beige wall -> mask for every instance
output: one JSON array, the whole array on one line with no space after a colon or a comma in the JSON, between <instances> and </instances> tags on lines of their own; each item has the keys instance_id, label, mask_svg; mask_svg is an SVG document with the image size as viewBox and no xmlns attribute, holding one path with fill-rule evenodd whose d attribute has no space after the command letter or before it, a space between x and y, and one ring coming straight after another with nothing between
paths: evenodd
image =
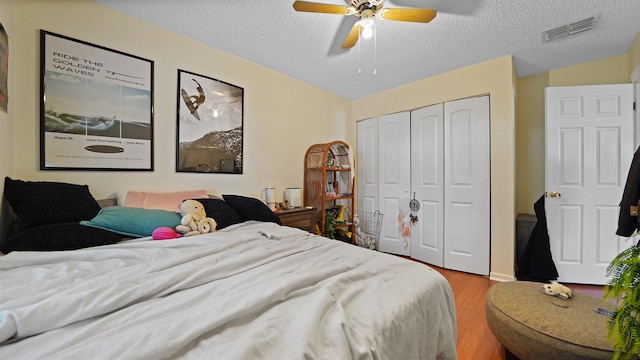
<instances>
[{"instance_id":1,"label":"beige wall","mask_svg":"<svg viewBox=\"0 0 640 360\"><path fill-rule=\"evenodd\" d=\"M0 145L0 173L0 194L3 190L4 186L4 177L12 174L13 159L11 150L13 145L13 126L14 118L12 115L14 112L15 97L13 91L12 84L15 77L12 72L12 65L15 61L13 54L13 48L15 41L13 27L14 29L14 19L12 15L14 7L12 3L0 2L0 22L3 26L8 36L11 49L10 53L8 81L9 91L9 101L7 113L0 111Z\"/></svg>"},{"instance_id":2,"label":"beige wall","mask_svg":"<svg viewBox=\"0 0 640 360\"><path fill-rule=\"evenodd\" d=\"M439 75L353 101L353 115L352 132L357 121L381 115L418 108L433 104L484 94L490 94L491 130L491 278L498 280L512 280L514 274L515 192L515 167L514 123L515 111L514 91L516 80L511 56L505 56L500 58Z\"/></svg>"},{"instance_id":3,"label":"beige wall","mask_svg":"<svg viewBox=\"0 0 640 360\"><path fill-rule=\"evenodd\" d=\"M599 60L555 70L549 71L549 86L568 86L591 85L629 83L628 62L628 54L620 55Z\"/></svg>"},{"instance_id":4,"label":"beige wall","mask_svg":"<svg viewBox=\"0 0 640 360\"><path fill-rule=\"evenodd\" d=\"M526 213L533 214L533 204L544 192L545 135L544 120L544 110L545 106L544 89L549 85L548 72L519 79L516 104L516 208L518 213Z\"/></svg>"},{"instance_id":5,"label":"beige wall","mask_svg":"<svg viewBox=\"0 0 640 360\"><path fill-rule=\"evenodd\" d=\"M567 86L629 83L628 62L630 57L625 54L556 70L519 79L517 88L516 117L516 207L517 213L523 213L534 214L533 205L544 192L545 161L545 114L544 91L547 86Z\"/></svg>"},{"instance_id":6,"label":"beige wall","mask_svg":"<svg viewBox=\"0 0 640 360\"><path fill-rule=\"evenodd\" d=\"M13 115L15 112L15 94L13 86L13 81L15 78L12 65L16 62L13 50L15 40L14 36L14 5L10 2L0 2L0 22L3 26L7 34L9 42L9 48L8 96L9 94L8 107L7 113L0 111L0 192L3 193L4 189L4 177L12 175L14 163L12 149L14 143L13 138L13 131L15 118ZM5 210L4 212L0 206L0 224L5 223L8 217ZM0 239L6 237L5 231L7 230L0 226Z\"/></svg>"},{"instance_id":7,"label":"beige wall","mask_svg":"<svg viewBox=\"0 0 640 360\"><path fill-rule=\"evenodd\" d=\"M340 139L349 142L353 136L349 127L351 103L348 99L340 97L292 78L117 12L87 0L68 0L62 1L32 0L24 1L12 0L8 6L15 6L14 27L11 46L14 57L21 60L12 62L13 77L20 79L20 85L11 93L12 118L16 119L13 146L2 141L3 166L10 161L7 153L14 153L12 176L19 179L61 181L88 184L93 194L98 198L110 196L119 188L156 190L154 191L203 188L213 192L242 194L259 197L261 188L270 184L277 188L277 200L281 198L284 187L301 187L303 183L303 160L306 149L312 144ZM40 29L82 40L155 61L154 94L154 146L155 172L40 171L39 166L39 35ZM180 173L175 173L175 152L177 69L185 70L231 83L245 89L244 108L244 175Z\"/></svg>"},{"instance_id":8,"label":"beige wall","mask_svg":"<svg viewBox=\"0 0 640 360\"><path fill-rule=\"evenodd\" d=\"M629 55L629 72L631 75L631 81L638 83L640 82L640 32L634 40L632 44L628 53Z\"/></svg>"}]
</instances>

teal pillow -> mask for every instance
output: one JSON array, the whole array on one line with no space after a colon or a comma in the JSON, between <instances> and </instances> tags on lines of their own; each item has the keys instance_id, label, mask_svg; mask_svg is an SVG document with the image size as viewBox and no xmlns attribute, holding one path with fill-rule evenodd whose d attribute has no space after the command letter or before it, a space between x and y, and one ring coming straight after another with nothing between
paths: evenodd
<instances>
[{"instance_id":1,"label":"teal pillow","mask_svg":"<svg viewBox=\"0 0 640 360\"><path fill-rule=\"evenodd\" d=\"M101 209L97 215L92 219L88 221L81 221L80 224L87 226L108 230L123 235L139 237L151 236L153 231L160 227L169 227L174 228L181 223L181 213L164 210L117 206L109 206Z\"/></svg>"}]
</instances>

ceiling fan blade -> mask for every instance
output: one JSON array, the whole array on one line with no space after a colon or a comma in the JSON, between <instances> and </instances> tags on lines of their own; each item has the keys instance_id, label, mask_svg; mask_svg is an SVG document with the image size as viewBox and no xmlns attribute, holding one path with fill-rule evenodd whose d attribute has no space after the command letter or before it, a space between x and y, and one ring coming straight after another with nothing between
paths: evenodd
<instances>
[{"instance_id":1,"label":"ceiling fan blade","mask_svg":"<svg viewBox=\"0 0 640 360\"><path fill-rule=\"evenodd\" d=\"M293 7L296 11L305 12L323 13L332 14L338 14L345 15L349 13L348 7L340 5L326 4L312 2L302 1L296 1L293 3Z\"/></svg>"},{"instance_id":2,"label":"ceiling fan blade","mask_svg":"<svg viewBox=\"0 0 640 360\"><path fill-rule=\"evenodd\" d=\"M347 37L342 45L342 48L346 49L351 48L356 44L359 38L360 31L362 27L358 21L352 28Z\"/></svg>"},{"instance_id":3,"label":"ceiling fan blade","mask_svg":"<svg viewBox=\"0 0 640 360\"><path fill-rule=\"evenodd\" d=\"M344 54L349 48L343 48L342 45L351 30L353 26L359 19L355 16L342 16L340 20L340 24L337 30L333 35L331 43L327 53L328 56Z\"/></svg>"},{"instance_id":4,"label":"ceiling fan blade","mask_svg":"<svg viewBox=\"0 0 640 360\"><path fill-rule=\"evenodd\" d=\"M396 21L416 22L427 23L434 19L438 11L431 9L423 9L401 8L387 8L380 11L380 16L382 19Z\"/></svg>"}]
</instances>

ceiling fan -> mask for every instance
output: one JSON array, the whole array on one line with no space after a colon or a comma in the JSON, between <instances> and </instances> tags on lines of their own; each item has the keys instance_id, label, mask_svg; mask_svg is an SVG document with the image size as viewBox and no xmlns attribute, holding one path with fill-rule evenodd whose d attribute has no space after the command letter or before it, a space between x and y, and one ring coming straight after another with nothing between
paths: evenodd
<instances>
[{"instance_id":1,"label":"ceiling fan","mask_svg":"<svg viewBox=\"0 0 640 360\"><path fill-rule=\"evenodd\" d=\"M341 48L347 49L353 47L357 42L361 33L364 38L371 29L373 22L373 18L377 17L381 19L395 21L414 22L427 23L435 18L437 11L432 9L410 8L384 8L384 0L349 0L349 6L330 4L325 4L306 1L294 1L293 6L295 11L347 15L353 15L360 18L353 26Z\"/></svg>"}]
</instances>

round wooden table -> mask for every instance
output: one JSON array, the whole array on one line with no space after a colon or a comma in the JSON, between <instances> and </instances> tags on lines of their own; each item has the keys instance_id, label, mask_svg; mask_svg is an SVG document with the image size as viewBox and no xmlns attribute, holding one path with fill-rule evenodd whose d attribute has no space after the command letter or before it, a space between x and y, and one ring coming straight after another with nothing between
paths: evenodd
<instances>
[{"instance_id":1,"label":"round wooden table","mask_svg":"<svg viewBox=\"0 0 640 360\"><path fill-rule=\"evenodd\" d=\"M565 360L576 359L598 359L607 360L612 358L614 352L607 340L607 324L609 317L596 312L594 308L602 308L615 311L615 306L611 304L604 304L602 300L576 291L571 299L565 300L543 294L543 283L520 281L495 283L488 291L486 297L486 317L488 325L496 337L510 353L522 360L557 359Z\"/></svg>"}]
</instances>

